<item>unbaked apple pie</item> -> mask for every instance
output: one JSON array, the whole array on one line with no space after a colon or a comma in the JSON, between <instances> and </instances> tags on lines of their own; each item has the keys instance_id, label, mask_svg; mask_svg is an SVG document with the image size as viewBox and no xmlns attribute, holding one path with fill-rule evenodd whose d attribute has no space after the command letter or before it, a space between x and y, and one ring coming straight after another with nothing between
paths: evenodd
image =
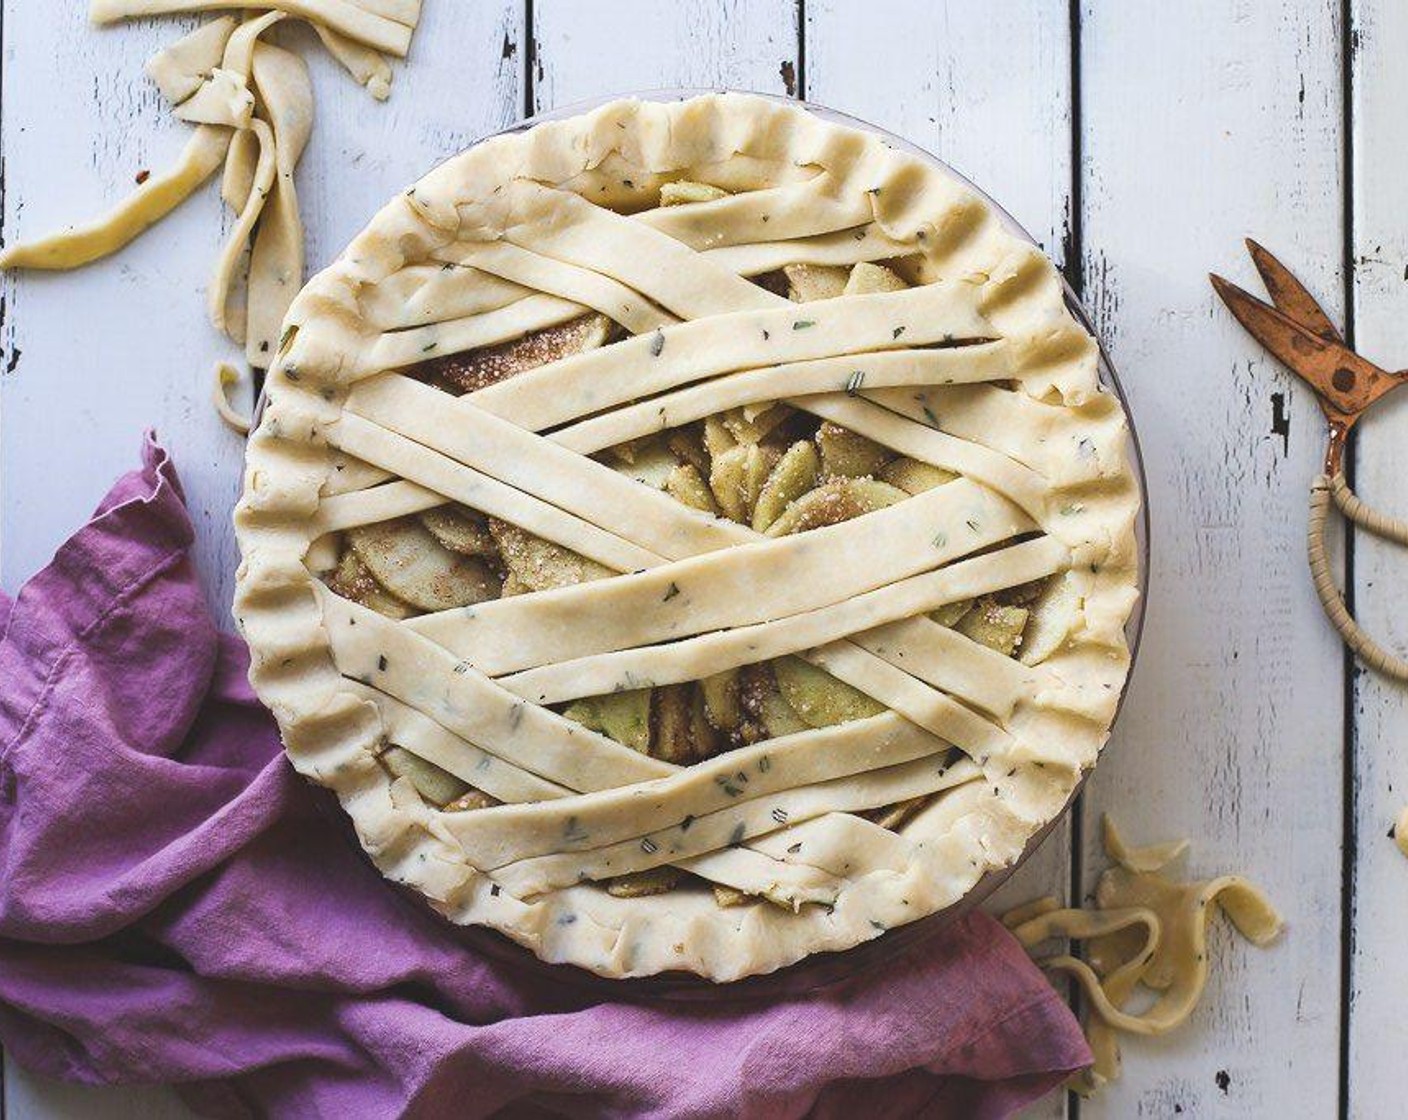
<instances>
[{"instance_id":1,"label":"unbaked apple pie","mask_svg":"<svg viewBox=\"0 0 1408 1120\"><path fill-rule=\"evenodd\" d=\"M285 326L236 521L243 554L235 612L253 651L252 681L278 719L296 769L336 791L377 865L456 922L490 925L551 959L616 977L682 969L725 981L856 944L958 902L987 871L1006 866L1062 807L1105 741L1129 664L1124 626L1137 596L1137 491L1120 404L1097 383L1097 344L1069 314L1054 267L946 170L786 103L730 93L671 103L626 101L482 142L399 195L296 300Z\"/></svg>"}]
</instances>

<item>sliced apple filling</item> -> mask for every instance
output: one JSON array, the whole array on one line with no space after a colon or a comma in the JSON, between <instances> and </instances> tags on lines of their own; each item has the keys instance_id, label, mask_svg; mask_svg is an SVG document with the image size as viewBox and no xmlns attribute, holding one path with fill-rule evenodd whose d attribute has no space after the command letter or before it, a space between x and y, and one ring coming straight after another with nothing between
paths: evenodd
<instances>
[{"instance_id":1,"label":"sliced apple filling","mask_svg":"<svg viewBox=\"0 0 1408 1120\"><path fill-rule=\"evenodd\" d=\"M874 513L957 479L955 473L901 454L855 431L784 402L752 403L606 448L592 458L696 511L731 520L771 539L805 533ZM528 595L611 577L613 570L516 525L449 502L425 512L343 532L336 566L323 577L334 592L397 619L511 596ZM696 681L631 688L554 705L560 715L644 755L684 767L744 746L878 715L885 706L798 655L736 667ZM1061 576L942 606L929 614L933 620L1003 655L1034 665L1061 648L1081 602L1073 580ZM594 313L489 347L427 359L405 373L452 394L472 393L542 365L606 345L620 335L619 326ZM880 264L845 266L796 264L753 280L798 302L893 291L909 286L895 270ZM427 802L452 813L498 804L492 797L398 745L388 744L379 759L389 772L410 782ZM637 898L704 883L690 874L667 866L608 879L605 889L618 898ZM934 800L931 794L860 813L879 827L897 831ZM661 187L661 206L709 203L727 194L707 184L676 182ZM735 888L714 885L714 898L723 907L759 901Z\"/></svg>"}]
</instances>

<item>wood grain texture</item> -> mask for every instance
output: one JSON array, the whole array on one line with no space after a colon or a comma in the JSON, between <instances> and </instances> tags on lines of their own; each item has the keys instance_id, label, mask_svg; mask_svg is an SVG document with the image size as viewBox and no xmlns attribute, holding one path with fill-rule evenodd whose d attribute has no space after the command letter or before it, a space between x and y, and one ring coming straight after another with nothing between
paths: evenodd
<instances>
[{"instance_id":1,"label":"wood grain texture","mask_svg":"<svg viewBox=\"0 0 1408 1120\"><path fill-rule=\"evenodd\" d=\"M1128 1043L1123 1079L1081 1110L1082 1117L1168 1116L1333 1116L1336 1110L1339 1036L1340 811L1344 695L1339 646L1320 616L1303 557L1308 492L1324 433L1312 397L1261 351L1215 302L1206 278L1208 268L1253 283L1241 238L1250 233L1277 252L1340 314L1342 229L1338 5L1266 5L1208 0L1173 6L1088 0L1082 6L1083 232L1087 299L1131 397L1149 470L1155 561L1144 645L1126 713L1086 793L1086 890L1102 865L1098 818L1112 813L1133 843L1190 836L1193 873L1242 872L1266 888L1289 922L1285 939L1268 951L1255 950L1222 927L1211 938L1212 975L1204 1001L1189 1023L1170 1037Z\"/></svg>"},{"instance_id":2,"label":"wood grain texture","mask_svg":"<svg viewBox=\"0 0 1408 1120\"><path fill-rule=\"evenodd\" d=\"M174 1091L168 1087L146 1086L107 1087L76 1085L33 1076L11 1064L6 1071L5 1120L195 1120L196 1114L186 1107Z\"/></svg>"},{"instance_id":3,"label":"wood grain texture","mask_svg":"<svg viewBox=\"0 0 1408 1120\"><path fill-rule=\"evenodd\" d=\"M1070 228L1072 183L1072 104L1070 84L1070 20L1066 0L1004 0L976 5L959 0L886 0L860 5L843 0L809 0L806 6L806 93L809 98L887 128L934 153L979 185L1013 215L1060 265ZM871 59L885 61L882 66L857 63Z\"/></svg>"},{"instance_id":4,"label":"wood grain texture","mask_svg":"<svg viewBox=\"0 0 1408 1120\"><path fill-rule=\"evenodd\" d=\"M1349 1115L1357 1120L1390 1120L1403 1112L1402 1054L1408 1049L1408 1022L1403 1013L1408 973L1402 930L1408 883L1408 862L1389 837L1396 817L1408 801L1408 688L1362 670L1354 675L1352 937L1348 1055ZM1408 144L1401 69L1408 46L1408 8L1391 0L1358 0L1352 5L1353 185L1354 328L1356 346L1391 369L1408 362L1408 323L1403 313L1408 293L1408 216L1404 207ZM1408 514L1408 397L1396 393L1379 403L1361 424L1354 460L1356 489L1369 504L1401 517ZM1408 646L1408 601L1401 592L1408 577L1408 551L1356 532L1353 568L1356 615L1370 633L1402 653Z\"/></svg>"},{"instance_id":5,"label":"wood grain texture","mask_svg":"<svg viewBox=\"0 0 1408 1120\"><path fill-rule=\"evenodd\" d=\"M212 188L207 188L117 258L72 274L5 275L0 386L0 478L3 482L3 525L0 529L0 575L10 591L44 564L69 531L87 517L113 479L136 465L143 430L151 425L176 453L200 538L195 555L212 602L224 617L233 580L233 538L228 515L237 494L242 440L224 429L208 402L214 359L231 353L205 320L204 282L220 243L222 226ZM5 199L3 230L6 243L45 234L98 213L132 188L138 171L166 167L187 139L190 127L174 120L155 87L141 75L144 59L195 21L144 22L99 33L88 26L83 5L42 6L11 1L5 5L4 133ZM72 75L71 81L47 81L52 74Z\"/></svg>"},{"instance_id":6,"label":"wood grain texture","mask_svg":"<svg viewBox=\"0 0 1408 1120\"><path fill-rule=\"evenodd\" d=\"M725 87L777 94L790 92L797 65L797 7L794 0L677 0L668 4L652 0L617 0L585 7L574 0L534 0L535 63L533 83L536 111L549 109L600 96L671 87Z\"/></svg>"}]
</instances>

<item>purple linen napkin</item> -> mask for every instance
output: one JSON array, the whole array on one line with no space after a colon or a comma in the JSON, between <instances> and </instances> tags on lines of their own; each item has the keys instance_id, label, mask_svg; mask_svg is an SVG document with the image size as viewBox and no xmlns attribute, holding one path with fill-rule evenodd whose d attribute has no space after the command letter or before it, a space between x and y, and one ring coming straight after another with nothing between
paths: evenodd
<instances>
[{"instance_id":1,"label":"purple linen napkin","mask_svg":"<svg viewBox=\"0 0 1408 1120\"><path fill-rule=\"evenodd\" d=\"M282 756L276 729L246 684L247 651L210 620L188 556L193 531L169 456L149 438L142 468L120 480L90 520L12 602L0 593L0 1041L21 1064L51 1076L90 1083L172 1082L195 1109L215 1116L514 1117L1005 1117L1091 1060L1076 1022L1012 938L992 919L975 912L935 937L855 977L812 991L721 1004L641 999L467 943L463 934L384 883Z\"/></svg>"}]
</instances>

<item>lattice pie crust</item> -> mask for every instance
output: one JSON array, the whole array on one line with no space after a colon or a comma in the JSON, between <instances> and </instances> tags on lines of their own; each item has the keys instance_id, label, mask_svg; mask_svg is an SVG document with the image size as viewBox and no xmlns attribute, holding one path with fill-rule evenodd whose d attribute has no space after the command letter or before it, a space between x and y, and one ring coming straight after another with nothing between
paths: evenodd
<instances>
[{"instance_id":1,"label":"lattice pie crust","mask_svg":"<svg viewBox=\"0 0 1408 1120\"><path fill-rule=\"evenodd\" d=\"M1097 345L1070 316L1053 266L952 175L864 133L755 96L716 95L670 104L628 101L484 142L442 165L393 202L292 305L236 516L243 556L235 612L254 653L252 681L279 720L293 765L337 793L377 866L456 922L490 925L550 959L618 977L686 969L721 981L778 968L816 951L846 948L960 901L986 871L1007 865L1061 808L1106 739L1129 663L1124 628L1137 594L1137 494L1120 406L1097 382Z\"/></svg>"}]
</instances>

